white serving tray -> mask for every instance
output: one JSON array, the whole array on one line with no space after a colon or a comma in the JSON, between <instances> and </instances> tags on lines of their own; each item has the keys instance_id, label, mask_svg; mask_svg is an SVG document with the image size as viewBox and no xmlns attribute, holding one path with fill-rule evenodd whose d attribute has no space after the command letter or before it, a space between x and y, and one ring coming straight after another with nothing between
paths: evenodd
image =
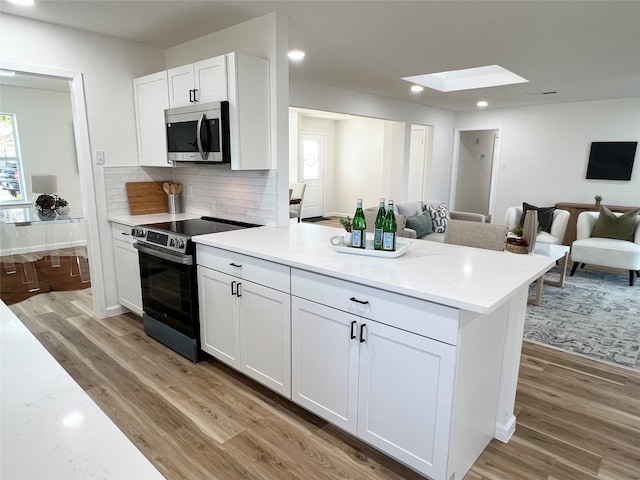
<instances>
[{"instance_id":1,"label":"white serving tray","mask_svg":"<svg viewBox=\"0 0 640 480\"><path fill-rule=\"evenodd\" d=\"M396 250L392 252L387 251L375 250L373 244L373 240L366 240L366 249L354 248L345 244L342 236L331 236L330 242L336 252L342 253L387 258L396 258L405 254L409 247L410 243L396 241Z\"/></svg>"}]
</instances>

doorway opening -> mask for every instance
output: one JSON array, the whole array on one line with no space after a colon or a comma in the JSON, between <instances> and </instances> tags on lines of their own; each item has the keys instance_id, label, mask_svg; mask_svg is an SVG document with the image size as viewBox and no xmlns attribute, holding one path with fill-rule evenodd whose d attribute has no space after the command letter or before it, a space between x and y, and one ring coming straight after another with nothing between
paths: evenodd
<instances>
[{"instance_id":1,"label":"doorway opening","mask_svg":"<svg viewBox=\"0 0 640 480\"><path fill-rule=\"evenodd\" d=\"M106 303L102 263L102 258L99 239L97 206L95 198L94 179L92 168L84 87L81 72L57 68L24 64L8 61L0 61L0 68L4 70L13 71L25 76L29 80L48 79L66 82L69 86L73 132L73 138L72 142L75 150L76 165L79 179L80 199L78 209L81 210L85 229L89 267L91 274L91 283L93 307L94 314L100 317L106 317ZM55 145L49 150L56 151Z\"/></svg>"}]
</instances>

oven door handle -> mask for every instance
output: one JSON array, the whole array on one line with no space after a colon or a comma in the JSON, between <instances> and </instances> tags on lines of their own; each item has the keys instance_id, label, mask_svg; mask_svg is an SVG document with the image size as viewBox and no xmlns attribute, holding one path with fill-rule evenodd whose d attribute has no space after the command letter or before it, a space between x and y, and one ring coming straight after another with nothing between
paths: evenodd
<instances>
[{"instance_id":1,"label":"oven door handle","mask_svg":"<svg viewBox=\"0 0 640 480\"><path fill-rule=\"evenodd\" d=\"M132 244L138 251L149 255L155 257L157 257L170 262L188 266L193 265L193 256L189 255L173 254L164 252L154 249L140 245L139 243Z\"/></svg>"}]
</instances>

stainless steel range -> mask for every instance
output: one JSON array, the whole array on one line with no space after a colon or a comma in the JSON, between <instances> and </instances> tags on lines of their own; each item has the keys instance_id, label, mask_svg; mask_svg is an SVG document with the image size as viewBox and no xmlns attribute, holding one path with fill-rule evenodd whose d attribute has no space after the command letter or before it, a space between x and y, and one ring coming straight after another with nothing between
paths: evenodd
<instances>
[{"instance_id":1,"label":"stainless steel range","mask_svg":"<svg viewBox=\"0 0 640 480\"><path fill-rule=\"evenodd\" d=\"M144 332L194 362L201 358L195 251L195 245L191 239L194 236L260 226L210 217L203 217L198 219L142 225L134 228L132 232L138 242L133 246L138 250L141 277Z\"/></svg>"}]
</instances>

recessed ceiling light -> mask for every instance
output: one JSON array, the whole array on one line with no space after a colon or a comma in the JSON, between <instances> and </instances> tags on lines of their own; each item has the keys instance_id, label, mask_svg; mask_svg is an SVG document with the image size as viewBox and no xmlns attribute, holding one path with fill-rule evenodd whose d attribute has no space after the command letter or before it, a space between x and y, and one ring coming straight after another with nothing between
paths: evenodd
<instances>
[{"instance_id":1,"label":"recessed ceiling light","mask_svg":"<svg viewBox=\"0 0 640 480\"><path fill-rule=\"evenodd\" d=\"M486 108L488 106L488 102L486 101L478 101L476 105L477 105L478 108Z\"/></svg>"},{"instance_id":2,"label":"recessed ceiling light","mask_svg":"<svg viewBox=\"0 0 640 480\"><path fill-rule=\"evenodd\" d=\"M419 85L412 85L411 87L411 91L415 93L418 93L423 91L424 89L425 88Z\"/></svg>"},{"instance_id":3,"label":"recessed ceiling light","mask_svg":"<svg viewBox=\"0 0 640 480\"><path fill-rule=\"evenodd\" d=\"M401 79L430 88L444 92L456 91L499 86L528 82L529 81L497 65L487 66L458 70L404 77Z\"/></svg>"},{"instance_id":4,"label":"recessed ceiling light","mask_svg":"<svg viewBox=\"0 0 640 480\"><path fill-rule=\"evenodd\" d=\"M35 1L33 0L7 0L11 3L22 6L33 6L35 3Z\"/></svg>"},{"instance_id":5,"label":"recessed ceiling light","mask_svg":"<svg viewBox=\"0 0 640 480\"><path fill-rule=\"evenodd\" d=\"M293 50L288 53L288 56L291 61L298 62L302 61L306 55L304 51L298 50Z\"/></svg>"}]
</instances>

